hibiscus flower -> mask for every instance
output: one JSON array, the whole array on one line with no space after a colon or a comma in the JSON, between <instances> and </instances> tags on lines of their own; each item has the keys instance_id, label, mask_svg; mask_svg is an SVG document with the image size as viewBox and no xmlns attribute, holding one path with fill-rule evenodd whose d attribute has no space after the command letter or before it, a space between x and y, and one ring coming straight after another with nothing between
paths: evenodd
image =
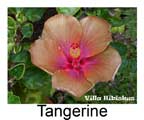
<instances>
[{"instance_id":1,"label":"hibiscus flower","mask_svg":"<svg viewBox=\"0 0 144 120\"><path fill-rule=\"evenodd\" d=\"M108 44L111 42L112 38L110 30L110 24L106 21L96 16L89 16L82 19L81 18L80 23L75 17L61 14L59 14L50 18L45 22L43 31L41 37L32 44L30 48L31 59L33 64L43 70L52 75L52 84L53 88L55 88L59 90L66 91L77 97L80 97L90 90L98 82L106 82L114 79L115 75L116 74L121 63L121 58L118 52Z\"/></svg>"}]
</instances>

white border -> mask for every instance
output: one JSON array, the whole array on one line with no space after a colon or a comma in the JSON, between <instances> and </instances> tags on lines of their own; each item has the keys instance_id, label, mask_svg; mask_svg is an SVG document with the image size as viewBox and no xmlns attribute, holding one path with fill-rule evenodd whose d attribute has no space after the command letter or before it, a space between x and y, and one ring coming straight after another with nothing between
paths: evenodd
<instances>
[{"instance_id":1,"label":"white border","mask_svg":"<svg viewBox=\"0 0 144 120\"><path fill-rule=\"evenodd\" d=\"M129 119L133 120L138 119L143 119L144 103L144 97L143 93L144 89L144 66L144 34L144 20L143 7L144 3L143 0L2 0L0 4L0 39L1 37L0 44L0 96L0 119L23 120L28 120L32 119L36 120L40 120L40 113L39 108L36 107L36 105L8 105L7 102L7 11L7 7L65 7L117 7L138 7L138 24L137 22L138 27L137 31L138 45L137 49L138 53L138 71L137 75L138 77L137 81L138 99L138 104L130 105L122 104L118 105L112 104L114 105L94 104L91 106L95 106L99 108L105 106L108 110L108 117L104 118L94 118L98 120L104 119L107 120L124 120ZM78 105L61 105L61 107L65 107L69 106L73 107L77 107ZM51 106L58 106L56 105L48 105ZM79 105L79 108L80 107L85 105ZM49 118L44 118L47 119L51 119ZM82 119L86 119L88 118L84 118ZM56 119L58 120L58 118L55 118Z\"/></svg>"}]
</instances>

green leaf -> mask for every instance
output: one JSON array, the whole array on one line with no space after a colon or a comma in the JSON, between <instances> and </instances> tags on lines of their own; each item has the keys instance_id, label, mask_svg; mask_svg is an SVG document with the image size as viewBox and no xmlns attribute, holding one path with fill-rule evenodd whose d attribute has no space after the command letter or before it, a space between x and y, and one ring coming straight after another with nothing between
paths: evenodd
<instances>
[{"instance_id":1,"label":"green leaf","mask_svg":"<svg viewBox=\"0 0 144 120\"><path fill-rule=\"evenodd\" d=\"M117 8L115 9L114 10L114 17L119 18L117 19L121 19L121 9Z\"/></svg>"},{"instance_id":2,"label":"green leaf","mask_svg":"<svg viewBox=\"0 0 144 120\"><path fill-rule=\"evenodd\" d=\"M33 25L31 23L27 23L23 25L22 28L22 32L23 38L30 38L32 36L33 32Z\"/></svg>"},{"instance_id":3,"label":"green leaf","mask_svg":"<svg viewBox=\"0 0 144 120\"><path fill-rule=\"evenodd\" d=\"M103 9L105 8L100 8L96 9L97 14L96 12L96 15L100 17L105 18L109 17L109 12L107 8Z\"/></svg>"},{"instance_id":4,"label":"green leaf","mask_svg":"<svg viewBox=\"0 0 144 120\"><path fill-rule=\"evenodd\" d=\"M126 70L127 68L128 70L128 63L129 63L127 59L125 58L127 57L123 57L121 66L120 67L119 71L121 72ZM125 73L126 73L126 72L125 71Z\"/></svg>"},{"instance_id":5,"label":"green leaf","mask_svg":"<svg viewBox=\"0 0 144 120\"><path fill-rule=\"evenodd\" d=\"M12 77L16 79L17 80L21 80L19 79L23 78L25 71L25 64L23 63L19 63L21 64L18 64L9 69L9 73L10 77Z\"/></svg>"},{"instance_id":6,"label":"green leaf","mask_svg":"<svg viewBox=\"0 0 144 120\"><path fill-rule=\"evenodd\" d=\"M19 52L23 49L22 48L21 44L16 44L18 45L15 44L13 52L14 52L14 54L20 53Z\"/></svg>"},{"instance_id":7,"label":"green leaf","mask_svg":"<svg viewBox=\"0 0 144 120\"><path fill-rule=\"evenodd\" d=\"M110 17L109 14L109 12L107 8L103 9L105 8L94 8L96 9L87 8L86 10L86 14L89 16L98 16L106 19Z\"/></svg>"},{"instance_id":8,"label":"green leaf","mask_svg":"<svg viewBox=\"0 0 144 120\"><path fill-rule=\"evenodd\" d=\"M25 101L25 103L32 103L30 104L35 103L41 103L42 99L42 93L38 91L29 91L26 96Z\"/></svg>"},{"instance_id":9,"label":"green leaf","mask_svg":"<svg viewBox=\"0 0 144 120\"><path fill-rule=\"evenodd\" d=\"M29 51L31 44L31 43L26 42L24 43L23 44L23 50Z\"/></svg>"},{"instance_id":10,"label":"green leaf","mask_svg":"<svg viewBox=\"0 0 144 120\"><path fill-rule=\"evenodd\" d=\"M75 17L78 19L81 19L81 17L84 13L82 9L81 9L76 13Z\"/></svg>"},{"instance_id":11,"label":"green leaf","mask_svg":"<svg viewBox=\"0 0 144 120\"><path fill-rule=\"evenodd\" d=\"M126 30L124 36L125 34L126 38L131 39L132 42L136 41L137 33L137 9L129 8L125 9L121 9L122 13L121 14L123 17L124 18L120 21L123 21L123 24L125 24ZM136 47L136 44L135 45Z\"/></svg>"},{"instance_id":12,"label":"green leaf","mask_svg":"<svg viewBox=\"0 0 144 120\"><path fill-rule=\"evenodd\" d=\"M13 14L16 15L16 13L17 13L15 8L8 8L8 12L9 14Z\"/></svg>"},{"instance_id":13,"label":"green leaf","mask_svg":"<svg viewBox=\"0 0 144 120\"><path fill-rule=\"evenodd\" d=\"M16 54L12 54L9 58L10 61L14 63L20 63L22 62L26 64L32 63L30 61L30 56L28 52L28 51L23 50L23 51L20 52Z\"/></svg>"},{"instance_id":14,"label":"green leaf","mask_svg":"<svg viewBox=\"0 0 144 120\"><path fill-rule=\"evenodd\" d=\"M20 104L21 102L19 97L15 95L14 95L12 91L8 92L8 103L11 104Z\"/></svg>"},{"instance_id":15,"label":"green leaf","mask_svg":"<svg viewBox=\"0 0 144 120\"><path fill-rule=\"evenodd\" d=\"M127 46L123 44L120 42L112 42L111 45L112 46L116 49L117 49L121 56L125 56L127 52Z\"/></svg>"},{"instance_id":16,"label":"green leaf","mask_svg":"<svg viewBox=\"0 0 144 120\"><path fill-rule=\"evenodd\" d=\"M24 14L22 13L20 13L16 15L16 20L21 24L27 21L27 20Z\"/></svg>"},{"instance_id":17,"label":"green leaf","mask_svg":"<svg viewBox=\"0 0 144 120\"><path fill-rule=\"evenodd\" d=\"M14 8L16 12L16 15L22 13L23 13L24 8L19 7L15 7L17 8Z\"/></svg>"},{"instance_id":18,"label":"green leaf","mask_svg":"<svg viewBox=\"0 0 144 120\"><path fill-rule=\"evenodd\" d=\"M111 30L112 33L118 33L122 34L125 30L125 25L123 25L116 27L112 27Z\"/></svg>"},{"instance_id":19,"label":"green leaf","mask_svg":"<svg viewBox=\"0 0 144 120\"><path fill-rule=\"evenodd\" d=\"M71 96L67 95L65 99L65 103L68 104L72 104L76 102L74 98Z\"/></svg>"},{"instance_id":20,"label":"green leaf","mask_svg":"<svg viewBox=\"0 0 144 120\"><path fill-rule=\"evenodd\" d=\"M129 59L129 64L130 62L129 66L131 70L132 73L136 73L137 71L137 64L136 59L131 59L130 61Z\"/></svg>"},{"instance_id":21,"label":"green leaf","mask_svg":"<svg viewBox=\"0 0 144 120\"><path fill-rule=\"evenodd\" d=\"M15 15L16 21L20 23L21 24L25 22L27 20L25 16L23 10L25 9L23 8L8 8L8 13Z\"/></svg>"},{"instance_id":22,"label":"green leaf","mask_svg":"<svg viewBox=\"0 0 144 120\"><path fill-rule=\"evenodd\" d=\"M124 34L125 29L125 25L120 26L118 28L118 32L122 34L123 32Z\"/></svg>"},{"instance_id":23,"label":"green leaf","mask_svg":"<svg viewBox=\"0 0 144 120\"><path fill-rule=\"evenodd\" d=\"M78 7L58 7L60 8L56 8L57 12L62 14L69 15L74 15L81 9Z\"/></svg>"},{"instance_id":24,"label":"green leaf","mask_svg":"<svg viewBox=\"0 0 144 120\"><path fill-rule=\"evenodd\" d=\"M111 13L111 9L105 8L97 8L93 9L91 8L87 8L86 10L86 14L89 16L97 16L103 18L109 22L112 26L119 26L123 25L123 22L120 18L121 11L119 9L115 9L113 15L109 14Z\"/></svg>"},{"instance_id":25,"label":"green leaf","mask_svg":"<svg viewBox=\"0 0 144 120\"><path fill-rule=\"evenodd\" d=\"M14 20L15 19L9 16L8 17L8 36L9 42L13 42L14 40L15 34L16 36L17 26L16 21Z\"/></svg>"},{"instance_id":26,"label":"green leaf","mask_svg":"<svg viewBox=\"0 0 144 120\"><path fill-rule=\"evenodd\" d=\"M108 20L112 26L120 26L124 24L125 23L121 20L115 17L110 17L106 20Z\"/></svg>"},{"instance_id":27,"label":"green leaf","mask_svg":"<svg viewBox=\"0 0 144 120\"><path fill-rule=\"evenodd\" d=\"M10 53L13 49L15 45L15 43L13 42L9 42L8 45L8 53Z\"/></svg>"},{"instance_id":28,"label":"green leaf","mask_svg":"<svg viewBox=\"0 0 144 120\"><path fill-rule=\"evenodd\" d=\"M46 84L47 85L51 86L50 79L51 79L50 75L49 75L45 72L41 70L36 67L32 66L32 67L27 69L22 81L25 86L29 89L33 89L32 90L43 88ZM50 87L47 87L48 90Z\"/></svg>"},{"instance_id":29,"label":"green leaf","mask_svg":"<svg viewBox=\"0 0 144 120\"><path fill-rule=\"evenodd\" d=\"M46 9L38 8L26 8L28 9L24 9L25 16L26 16L29 21L35 22L41 19Z\"/></svg>"}]
</instances>

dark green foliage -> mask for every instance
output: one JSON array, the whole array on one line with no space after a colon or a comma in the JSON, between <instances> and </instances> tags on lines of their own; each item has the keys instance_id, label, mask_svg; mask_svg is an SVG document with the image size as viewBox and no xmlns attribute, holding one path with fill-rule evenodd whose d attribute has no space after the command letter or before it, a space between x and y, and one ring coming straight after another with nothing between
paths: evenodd
<instances>
[{"instance_id":1,"label":"dark green foliage","mask_svg":"<svg viewBox=\"0 0 144 120\"><path fill-rule=\"evenodd\" d=\"M11 104L20 104L21 102L20 103L20 98L18 96L14 95L12 91L11 91L9 92L8 93L8 103Z\"/></svg>"},{"instance_id":2,"label":"dark green foliage","mask_svg":"<svg viewBox=\"0 0 144 120\"><path fill-rule=\"evenodd\" d=\"M13 54L9 56L9 60L14 63L21 63L21 62L26 64L30 63L30 57L28 51L24 50L16 54Z\"/></svg>"},{"instance_id":3,"label":"dark green foliage","mask_svg":"<svg viewBox=\"0 0 144 120\"><path fill-rule=\"evenodd\" d=\"M25 16L26 16L28 20L32 22L36 22L36 21L40 20L43 15L45 11L45 9L39 8L40 9L34 8L26 8L28 9L24 9Z\"/></svg>"},{"instance_id":4,"label":"dark green foliage","mask_svg":"<svg viewBox=\"0 0 144 120\"><path fill-rule=\"evenodd\" d=\"M33 32L33 25L31 23L27 23L23 25L22 28L22 32L23 38L30 38L32 36Z\"/></svg>"},{"instance_id":5,"label":"dark green foliage","mask_svg":"<svg viewBox=\"0 0 144 120\"><path fill-rule=\"evenodd\" d=\"M63 7L65 8L9 8L8 11L8 70L8 78L9 76L8 83L9 88L8 97L8 103L107 103L111 103L115 104L124 103L136 103L137 91L137 50L136 45L137 33L136 35L137 28L136 24L137 16L136 8L73 8L69 8ZM53 88L51 84L51 75L36 67L32 65L29 52L29 48L33 41L37 39L41 36L42 29L45 21L50 17L58 13L68 15L72 15L78 18L79 20L86 16L98 16L107 20L111 25L111 29L113 40L110 45L118 51L122 58L122 64L118 72L115 77L115 80L110 82L104 83L101 82L96 84L90 91L80 98L76 98L69 94L65 92L59 91ZM135 97L135 101L110 101L104 100L86 101L85 96L89 95L95 95L99 97L102 97L106 95L133 97Z\"/></svg>"},{"instance_id":6,"label":"dark green foliage","mask_svg":"<svg viewBox=\"0 0 144 120\"><path fill-rule=\"evenodd\" d=\"M10 77L17 79L15 80L21 80L19 79L23 78L23 76L25 72L25 64L21 63L19 64L18 64L14 66L9 69L9 73Z\"/></svg>"},{"instance_id":7,"label":"dark green foliage","mask_svg":"<svg viewBox=\"0 0 144 120\"><path fill-rule=\"evenodd\" d=\"M74 15L81 9L77 7L65 8L67 7L61 7L56 9L58 13L64 14L67 15Z\"/></svg>"},{"instance_id":8,"label":"dark green foliage","mask_svg":"<svg viewBox=\"0 0 144 120\"><path fill-rule=\"evenodd\" d=\"M33 90L37 89L41 89L45 84L50 84L50 81L51 77L45 72L37 68L32 66L33 67L28 68L26 71L25 75L23 76L22 83L28 88Z\"/></svg>"},{"instance_id":9,"label":"dark green foliage","mask_svg":"<svg viewBox=\"0 0 144 120\"><path fill-rule=\"evenodd\" d=\"M9 24L8 29L8 37L9 41L13 42L16 34L17 26L16 21L14 20L15 19L9 16L8 19L8 26Z\"/></svg>"},{"instance_id":10,"label":"dark green foliage","mask_svg":"<svg viewBox=\"0 0 144 120\"><path fill-rule=\"evenodd\" d=\"M135 39L136 41L137 35L136 29L137 30L136 28L137 18L133 16L136 16L137 14L135 9L129 9L125 11L124 12L124 16L125 14L124 21L126 25L126 30L125 34L127 38L131 38L131 39L134 43Z\"/></svg>"},{"instance_id":11,"label":"dark green foliage","mask_svg":"<svg viewBox=\"0 0 144 120\"><path fill-rule=\"evenodd\" d=\"M127 46L123 44L120 42L113 42L112 41L111 46L118 50L120 55L123 56L125 56L127 53Z\"/></svg>"}]
</instances>

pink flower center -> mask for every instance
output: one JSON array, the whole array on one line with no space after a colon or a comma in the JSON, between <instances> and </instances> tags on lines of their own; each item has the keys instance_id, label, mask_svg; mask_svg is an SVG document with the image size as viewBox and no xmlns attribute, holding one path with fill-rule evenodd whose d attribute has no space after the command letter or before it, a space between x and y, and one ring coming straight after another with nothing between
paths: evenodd
<instances>
[{"instance_id":1,"label":"pink flower center","mask_svg":"<svg viewBox=\"0 0 144 120\"><path fill-rule=\"evenodd\" d=\"M84 61L80 59L81 51L78 43L72 43L69 49L69 53L70 57L68 57L68 63L66 68L69 69L73 69L80 70L84 62Z\"/></svg>"},{"instance_id":2,"label":"pink flower center","mask_svg":"<svg viewBox=\"0 0 144 120\"><path fill-rule=\"evenodd\" d=\"M78 60L73 60L71 64L73 67L73 68L78 69L80 68L80 64Z\"/></svg>"}]
</instances>

